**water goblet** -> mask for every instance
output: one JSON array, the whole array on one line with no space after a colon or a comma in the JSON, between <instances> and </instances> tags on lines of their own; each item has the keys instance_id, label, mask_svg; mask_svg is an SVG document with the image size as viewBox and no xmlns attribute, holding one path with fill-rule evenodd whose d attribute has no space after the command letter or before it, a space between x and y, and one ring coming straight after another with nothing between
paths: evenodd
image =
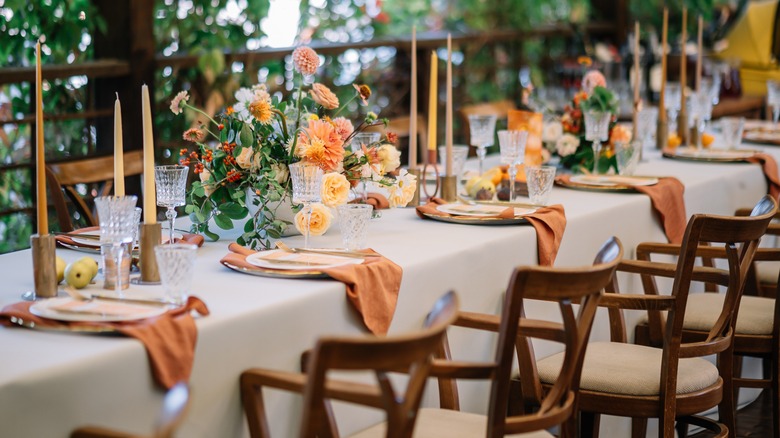
<instances>
[{"instance_id":1,"label":"water goblet","mask_svg":"<svg viewBox=\"0 0 780 438\"><path fill-rule=\"evenodd\" d=\"M166 301L179 305L183 305L187 298L187 294L190 288L194 271L194 263L196 258L197 246L193 244L188 244L176 243L178 244L159 245L154 248L162 285L164 289Z\"/></svg>"},{"instance_id":2,"label":"water goblet","mask_svg":"<svg viewBox=\"0 0 780 438\"><path fill-rule=\"evenodd\" d=\"M113 263L116 268L116 274L115 289L119 295L124 287L122 283L122 272L125 244L132 242L134 235L134 229L137 223L134 221L137 196L105 196L94 199L99 219L101 242L112 246L109 256L113 256Z\"/></svg>"},{"instance_id":3,"label":"water goblet","mask_svg":"<svg viewBox=\"0 0 780 438\"><path fill-rule=\"evenodd\" d=\"M373 206L369 204L343 204L338 207L339 221L339 226L344 247L349 250L358 250L366 247L367 228L372 215Z\"/></svg>"},{"instance_id":4,"label":"water goblet","mask_svg":"<svg viewBox=\"0 0 780 438\"><path fill-rule=\"evenodd\" d=\"M681 108L681 88L679 82L667 82L665 92L665 98L664 103L665 109L668 113L668 117L670 132L676 132L677 115Z\"/></svg>"},{"instance_id":5,"label":"water goblet","mask_svg":"<svg viewBox=\"0 0 780 438\"><path fill-rule=\"evenodd\" d=\"M469 147L465 145L453 145L453 167L452 171L454 176L456 176L457 185L460 186L461 177L467 160ZM438 148L439 158L441 161L443 170L447 159L447 150L446 146L439 146Z\"/></svg>"},{"instance_id":6,"label":"water goblet","mask_svg":"<svg viewBox=\"0 0 780 438\"><path fill-rule=\"evenodd\" d=\"M652 137L657 126L659 109L656 107L645 107L639 111L638 116L637 136L642 148L648 144L652 144ZM641 159L641 153L639 158Z\"/></svg>"},{"instance_id":7,"label":"water goblet","mask_svg":"<svg viewBox=\"0 0 780 438\"><path fill-rule=\"evenodd\" d=\"M167 208L166 214L169 224L169 244L174 244L174 224L177 214L175 207L184 205L186 201L186 185L189 168L185 166L175 165L155 166L155 179L157 202L157 206L162 206Z\"/></svg>"},{"instance_id":8,"label":"water goblet","mask_svg":"<svg viewBox=\"0 0 780 438\"><path fill-rule=\"evenodd\" d=\"M374 144L380 142L381 134L377 132L361 132L354 135L351 140L350 149L354 155L355 154L362 153L363 147L369 147ZM367 188L368 182L371 178L369 165L367 164L361 168L361 175L360 177L363 203L366 203L368 198L367 193Z\"/></svg>"},{"instance_id":9,"label":"water goblet","mask_svg":"<svg viewBox=\"0 0 780 438\"><path fill-rule=\"evenodd\" d=\"M509 201L514 203L515 197L515 183L517 172L517 166L523 163L525 154L525 147L528 136L528 131L508 130L498 130L498 136L499 140L501 163L509 165L509 180L510 184L509 191Z\"/></svg>"},{"instance_id":10,"label":"water goblet","mask_svg":"<svg viewBox=\"0 0 780 438\"><path fill-rule=\"evenodd\" d=\"M629 143L615 143L615 154L618 167L618 174L621 175L630 176L634 174L640 157L639 151L641 150L643 143L641 140L635 140Z\"/></svg>"},{"instance_id":11,"label":"water goblet","mask_svg":"<svg viewBox=\"0 0 780 438\"><path fill-rule=\"evenodd\" d=\"M695 122L698 135L697 136L697 149L702 149L702 137L708 121L710 120L712 112L712 98L711 93L707 90L702 89L691 96L691 117Z\"/></svg>"},{"instance_id":12,"label":"water goblet","mask_svg":"<svg viewBox=\"0 0 780 438\"><path fill-rule=\"evenodd\" d=\"M529 197L532 203L538 205L546 205L553 186L556 170L555 166L526 166L525 171L528 188Z\"/></svg>"},{"instance_id":13,"label":"water goblet","mask_svg":"<svg viewBox=\"0 0 780 438\"><path fill-rule=\"evenodd\" d=\"M612 115L608 112L604 112L591 110L584 112L585 132L585 139L592 142L593 156L593 173L597 174L600 173L599 164L601 153L601 142L609 139L609 125Z\"/></svg>"},{"instance_id":14,"label":"water goblet","mask_svg":"<svg viewBox=\"0 0 780 438\"><path fill-rule=\"evenodd\" d=\"M720 119L720 124L724 143L727 149L736 149L741 145L745 120L745 117L724 117Z\"/></svg>"},{"instance_id":15,"label":"water goblet","mask_svg":"<svg viewBox=\"0 0 780 438\"><path fill-rule=\"evenodd\" d=\"M308 248L309 232L312 210L311 204L320 201L321 197L321 192L322 180L324 173L322 169L315 164L301 161L290 165L289 168L292 184L293 195L292 199L294 204L303 204L306 226L304 234L304 248Z\"/></svg>"},{"instance_id":16,"label":"water goblet","mask_svg":"<svg viewBox=\"0 0 780 438\"><path fill-rule=\"evenodd\" d=\"M497 117L494 115L477 115L473 114L468 116L470 135L470 145L477 147L477 154L479 161L479 174L483 175L483 164L485 156L487 152L487 147L494 145L494 136Z\"/></svg>"},{"instance_id":17,"label":"water goblet","mask_svg":"<svg viewBox=\"0 0 780 438\"><path fill-rule=\"evenodd\" d=\"M767 104L772 107L773 111L773 121L776 126L780 117L780 82L772 80L767 80Z\"/></svg>"}]
</instances>

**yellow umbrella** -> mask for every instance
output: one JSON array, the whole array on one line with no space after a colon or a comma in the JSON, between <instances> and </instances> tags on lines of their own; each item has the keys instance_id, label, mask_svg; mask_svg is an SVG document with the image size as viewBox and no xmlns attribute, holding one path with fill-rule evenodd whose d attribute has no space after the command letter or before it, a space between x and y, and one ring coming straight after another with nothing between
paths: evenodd
<instances>
[{"instance_id":1,"label":"yellow umbrella","mask_svg":"<svg viewBox=\"0 0 780 438\"><path fill-rule=\"evenodd\" d=\"M772 66L775 62L772 55L772 41L777 5L777 0L749 2L744 13L733 27L726 39L728 47L717 55L722 58L737 58L741 60L743 66L756 67L765 67Z\"/></svg>"}]
</instances>

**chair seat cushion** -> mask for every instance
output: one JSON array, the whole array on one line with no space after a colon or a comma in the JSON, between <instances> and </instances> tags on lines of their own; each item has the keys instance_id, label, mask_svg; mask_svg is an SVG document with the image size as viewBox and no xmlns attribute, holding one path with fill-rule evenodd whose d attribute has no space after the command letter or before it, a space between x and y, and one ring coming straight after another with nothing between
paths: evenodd
<instances>
[{"instance_id":1,"label":"chair seat cushion","mask_svg":"<svg viewBox=\"0 0 780 438\"><path fill-rule=\"evenodd\" d=\"M766 283L773 284L778 281L778 273L780 270L780 262L768 261L755 262L756 270L756 274L758 278L761 283Z\"/></svg>"},{"instance_id":2,"label":"chair seat cushion","mask_svg":"<svg viewBox=\"0 0 780 438\"><path fill-rule=\"evenodd\" d=\"M415 438L464 438L485 437L487 429L487 417L483 415L458 411L430 408L420 408L413 436ZM381 423L350 436L350 438L385 438L385 423ZM554 436L546 431L537 431L528 433L507 435L505 437L524 438L553 438Z\"/></svg>"},{"instance_id":3,"label":"chair seat cushion","mask_svg":"<svg viewBox=\"0 0 780 438\"><path fill-rule=\"evenodd\" d=\"M580 387L586 390L615 394L649 396L659 395L662 354L662 349L631 344L606 342L596 342L588 344L582 371ZM687 358L679 360L677 394L685 394L706 388L716 383L719 378L718 370L712 363L700 358ZM557 379L564 356L562 352L538 361L537 366L542 382L552 384Z\"/></svg>"},{"instance_id":4,"label":"chair seat cushion","mask_svg":"<svg viewBox=\"0 0 780 438\"><path fill-rule=\"evenodd\" d=\"M743 295L740 306L736 326L736 333L740 334L761 335L771 335L773 328L775 299ZM692 330L709 331L717 319L722 308L725 295L717 293L695 293L689 295L684 321L684 328Z\"/></svg>"}]
</instances>

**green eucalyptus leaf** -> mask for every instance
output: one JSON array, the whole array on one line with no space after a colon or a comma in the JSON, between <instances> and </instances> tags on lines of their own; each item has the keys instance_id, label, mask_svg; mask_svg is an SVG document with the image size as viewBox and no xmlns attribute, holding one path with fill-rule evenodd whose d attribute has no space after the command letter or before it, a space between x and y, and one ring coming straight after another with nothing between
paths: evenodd
<instances>
[{"instance_id":1,"label":"green eucalyptus leaf","mask_svg":"<svg viewBox=\"0 0 780 438\"><path fill-rule=\"evenodd\" d=\"M216 225L225 230L229 230L233 228L233 224L231 219L226 215L217 213L214 217L214 221Z\"/></svg>"}]
</instances>

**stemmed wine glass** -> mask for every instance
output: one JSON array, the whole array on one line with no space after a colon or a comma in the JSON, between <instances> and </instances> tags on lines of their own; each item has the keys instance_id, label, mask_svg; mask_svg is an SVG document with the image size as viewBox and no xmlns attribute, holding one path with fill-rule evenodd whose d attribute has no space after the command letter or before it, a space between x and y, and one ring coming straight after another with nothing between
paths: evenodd
<instances>
[{"instance_id":1,"label":"stemmed wine glass","mask_svg":"<svg viewBox=\"0 0 780 438\"><path fill-rule=\"evenodd\" d=\"M477 155L479 159L479 174L483 175L483 163L486 153L486 148L494 144L494 135L497 117L494 115L468 115L470 134L470 143L477 148Z\"/></svg>"},{"instance_id":2,"label":"stemmed wine glass","mask_svg":"<svg viewBox=\"0 0 780 438\"><path fill-rule=\"evenodd\" d=\"M695 93L691 97L691 115L698 133L697 138L697 149L702 149L702 137L706 127L707 122L710 120L712 112L712 96L710 91L702 88L699 92Z\"/></svg>"},{"instance_id":3,"label":"stemmed wine glass","mask_svg":"<svg viewBox=\"0 0 780 438\"><path fill-rule=\"evenodd\" d=\"M354 155L362 152L362 146L368 147L373 144L379 142L381 134L377 132L362 132L355 134L351 140L350 149ZM370 174L366 174L370 169L367 163L361 170L361 174L360 178L362 187L362 193L363 203L367 203L368 198L367 189L367 184ZM367 170L365 173L363 169Z\"/></svg>"},{"instance_id":4,"label":"stemmed wine glass","mask_svg":"<svg viewBox=\"0 0 780 438\"><path fill-rule=\"evenodd\" d=\"M174 224L177 213L174 207L185 205L186 199L186 185L189 167L178 165L155 166L155 179L157 202L157 206L162 206L167 208L166 214L169 224L169 244L174 244Z\"/></svg>"},{"instance_id":5,"label":"stemmed wine glass","mask_svg":"<svg viewBox=\"0 0 780 438\"><path fill-rule=\"evenodd\" d=\"M678 114L681 108L681 88L679 82L667 82L666 87L664 105L668 114L669 128L670 132L677 132L676 126Z\"/></svg>"},{"instance_id":6,"label":"stemmed wine glass","mask_svg":"<svg viewBox=\"0 0 780 438\"><path fill-rule=\"evenodd\" d=\"M302 161L289 165L289 169L292 182L293 195L292 200L294 204L303 204L304 212L306 220L306 225L304 235L304 248L309 248L308 243L310 231L310 226L312 210L311 204L320 201L321 197L321 192L322 180L324 172L320 167L315 164Z\"/></svg>"},{"instance_id":7,"label":"stemmed wine glass","mask_svg":"<svg viewBox=\"0 0 780 438\"><path fill-rule=\"evenodd\" d=\"M122 261L124 257L125 244L133 242L134 230L137 226L134 217L137 200L137 196L105 196L95 198L95 203L99 217L100 233L102 243L110 244L115 265L116 277L115 285L117 293L121 295L123 289L122 280Z\"/></svg>"},{"instance_id":8,"label":"stemmed wine glass","mask_svg":"<svg viewBox=\"0 0 780 438\"><path fill-rule=\"evenodd\" d=\"M514 203L515 197L515 183L517 172L517 166L524 162L525 148L529 131L507 130L498 130L501 162L509 165L509 174L510 188L509 201Z\"/></svg>"},{"instance_id":9,"label":"stemmed wine glass","mask_svg":"<svg viewBox=\"0 0 780 438\"><path fill-rule=\"evenodd\" d=\"M772 80L767 80L767 101L768 105L772 107L773 111L773 121L776 126L780 117L780 82Z\"/></svg>"},{"instance_id":10,"label":"stemmed wine glass","mask_svg":"<svg viewBox=\"0 0 780 438\"><path fill-rule=\"evenodd\" d=\"M593 173L596 174L600 173L599 166L599 162L601 154L601 142L609 139L609 125L612 115L611 113L591 110L584 112L585 130L585 139L592 142L593 156Z\"/></svg>"}]
</instances>

